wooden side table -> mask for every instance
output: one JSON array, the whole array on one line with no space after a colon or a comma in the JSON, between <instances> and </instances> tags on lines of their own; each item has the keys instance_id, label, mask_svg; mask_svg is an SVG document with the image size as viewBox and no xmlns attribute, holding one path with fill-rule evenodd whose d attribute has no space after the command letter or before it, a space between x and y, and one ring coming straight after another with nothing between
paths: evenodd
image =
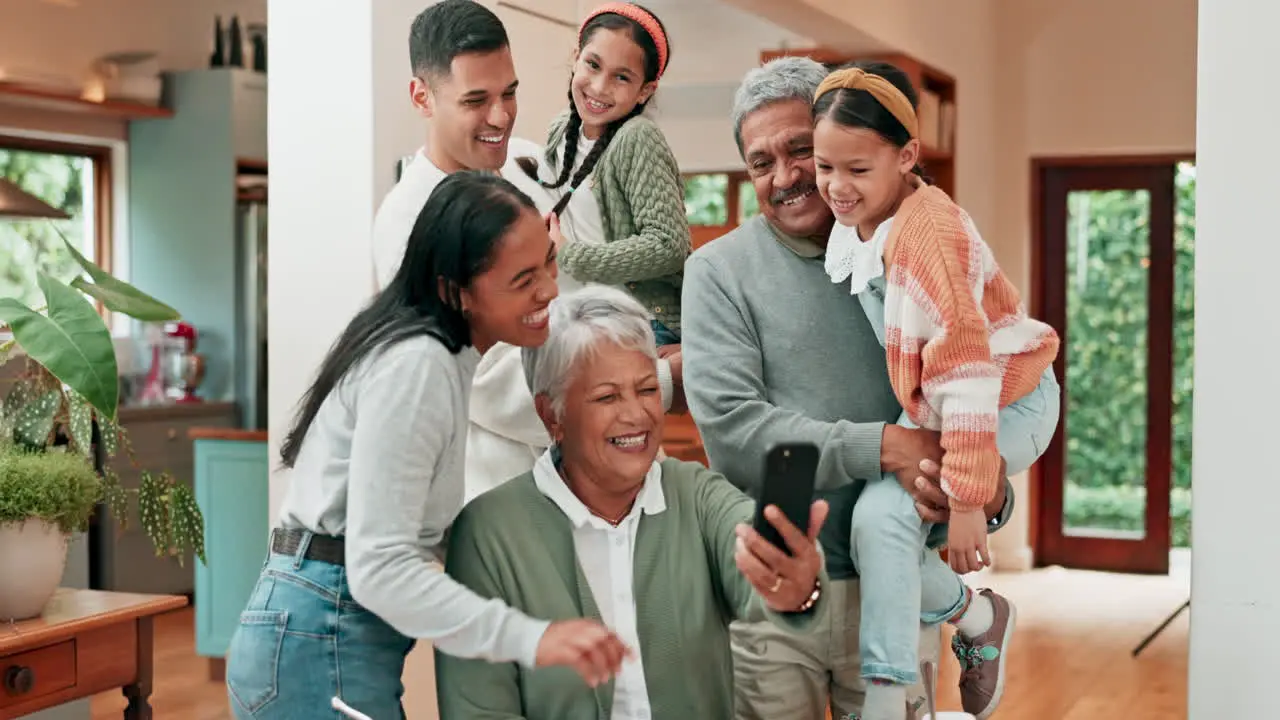
<instances>
[{"instance_id":1,"label":"wooden side table","mask_svg":"<svg viewBox=\"0 0 1280 720\"><path fill-rule=\"evenodd\" d=\"M59 588L40 618L14 623L0 624L0 720L9 720L119 687L129 702L124 712L125 720L152 720L149 698L152 691L153 617L185 606L188 599L182 596L145 595Z\"/></svg>"}]
</instances>

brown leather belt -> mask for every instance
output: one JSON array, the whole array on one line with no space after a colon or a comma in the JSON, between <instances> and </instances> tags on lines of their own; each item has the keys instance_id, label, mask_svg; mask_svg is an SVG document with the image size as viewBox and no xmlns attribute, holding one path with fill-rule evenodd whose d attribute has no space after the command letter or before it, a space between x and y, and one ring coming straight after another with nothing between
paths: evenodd
<instances>
[{"instance_id":1,"label":"brown leather belt","mask_svg":"<svg viewBox=\"0 0 1280 720\"><path fill-rule=\"evenodd\" d=\"M305 539L310 538L304 558L341 566L345 563L345 544L343 538L316 534L308 530L276 528L272 530L271 541L271 553L289 556L296 556Z\"/></svg>"}]
</instances>

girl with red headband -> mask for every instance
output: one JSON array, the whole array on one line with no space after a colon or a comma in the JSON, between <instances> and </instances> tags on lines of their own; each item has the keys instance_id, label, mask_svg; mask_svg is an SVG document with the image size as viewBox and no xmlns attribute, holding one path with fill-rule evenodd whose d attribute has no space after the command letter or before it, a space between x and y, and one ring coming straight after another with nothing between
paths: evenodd
<instances>
[{"instance_id":1,"label":"girl with red headband","mask_svg":"<svg viewBox=\"0 0 1280 720\"><path fill-rule=\"evenodd\" d=\"M576 283L601 283L623 287L653 314L655 338L666 356L679 344L681 289L684 263L690 251L690 234L685 212L683 185L676 159L657 124L642 115L669 63L670 50L664 27L654 14L634 3L611 2L596 8L581 23L568 95L569 108L552 122L543 161L519 157L518 162L556 200L549 219L554 237L560 244L559 259L562 291L572 289Z\"/></svg>"}]
</instances>

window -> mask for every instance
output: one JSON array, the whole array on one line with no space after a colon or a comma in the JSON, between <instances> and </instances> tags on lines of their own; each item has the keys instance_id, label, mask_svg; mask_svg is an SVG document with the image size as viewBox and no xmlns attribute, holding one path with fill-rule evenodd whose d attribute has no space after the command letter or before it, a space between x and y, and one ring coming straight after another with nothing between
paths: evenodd
<instances>
[{"instance_id":1,"label":"window","mask_svg":"<svg viewBox=\"0 0 1280 720\"><path fill-rule=\"evenodd\" d=\"M83 146L18 138L0 137L0 176L71 216L65 220L0 218L0 297L14 298L32 307L41 307L45 303L37 283L37 272L41 271L67 282L78 274L78 267L62 242L63 235L87 258L110 271L109 230L110 206L110 150L105 147Z\"/></svg>"},{"instance_id":2,"label":"window","mask_svg":"<svg viewBox=\"0 0 1280 720\"><path fill-rule=\"evenodd\" d=\"M728 224L728 195L727 190L729 177L727 173L701 174L687 176L685 180L685 192L686 212L689 224L699 226L720 226Z\"/></svg>"},{"instance_id":3,"label":"window","mask_svg":"<svg viewBox=\"0 0 1280 720\"><path fill-rule=\"evenodd\" d=\"M753 184L744 172L723 172L719 173L703 173L686 175L684 179L686 212L691 229L694 249L727 233L760 212Z\"/></svg>"},{"instance_id":4,"label":"window","mask_svg":"<svg viewBox=\"0 0 1280 720\"><path fill-rule=\"evenodd\" d=\"M690 224L696 226L727 226L732 228L758 214L758 204L753 185L745 173L738 172L692 174L685 176L685 197L687 218Z\"/></svg>"}]
</instances>

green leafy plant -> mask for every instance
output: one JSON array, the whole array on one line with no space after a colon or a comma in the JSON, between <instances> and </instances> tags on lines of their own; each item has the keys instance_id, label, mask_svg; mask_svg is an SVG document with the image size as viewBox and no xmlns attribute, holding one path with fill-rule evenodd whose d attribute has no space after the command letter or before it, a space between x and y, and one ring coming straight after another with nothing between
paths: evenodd
<instances>
[{"instance_id":1,"label":"green leafy plant","mask_svg":"<svg viewBox=\"0 0 1280 720\"><path fill-rule=\"evenodd\" d=\"M101 481L94 469L81 458L67 452L34 452L11 445L0 452L0 524L20 523L33 518L48 522L68 534L86 530L93 511L103 494Z\"/></svg>"},{"instance_id":2,"label":"green leafy plant","mask_svg":"<svg viewBox=\"0 0 1280 720\"><path fill-rule=\"evenodd\" d=\"M144 471L138 490L124 489L113 471L106 470L99 476L92 466L95 421L104 457L114 457L122 444L136 466L127 435L118 423L119 389L117 361L110 332L91 301L99 301L108 309L149 323L180 319L178 311L101 269L83 256L64 236L63 243L84 273L66 284L47 274L38 272L38 284L47 305L36 310L13 298L0 298L0 322L7 323L14 337L4 348L3 363L20 348L26 355L26 367L0 405L0 444L12 445L17 453L64 455L85 466L97 481L97 494L122 526L127 522L129 500L136 495L142 528L153 542L158 556L173 555L181 562L188 551L204 562L203 519L190 488L167 473L155 474Z\"/></svg>"}]
</instances>

